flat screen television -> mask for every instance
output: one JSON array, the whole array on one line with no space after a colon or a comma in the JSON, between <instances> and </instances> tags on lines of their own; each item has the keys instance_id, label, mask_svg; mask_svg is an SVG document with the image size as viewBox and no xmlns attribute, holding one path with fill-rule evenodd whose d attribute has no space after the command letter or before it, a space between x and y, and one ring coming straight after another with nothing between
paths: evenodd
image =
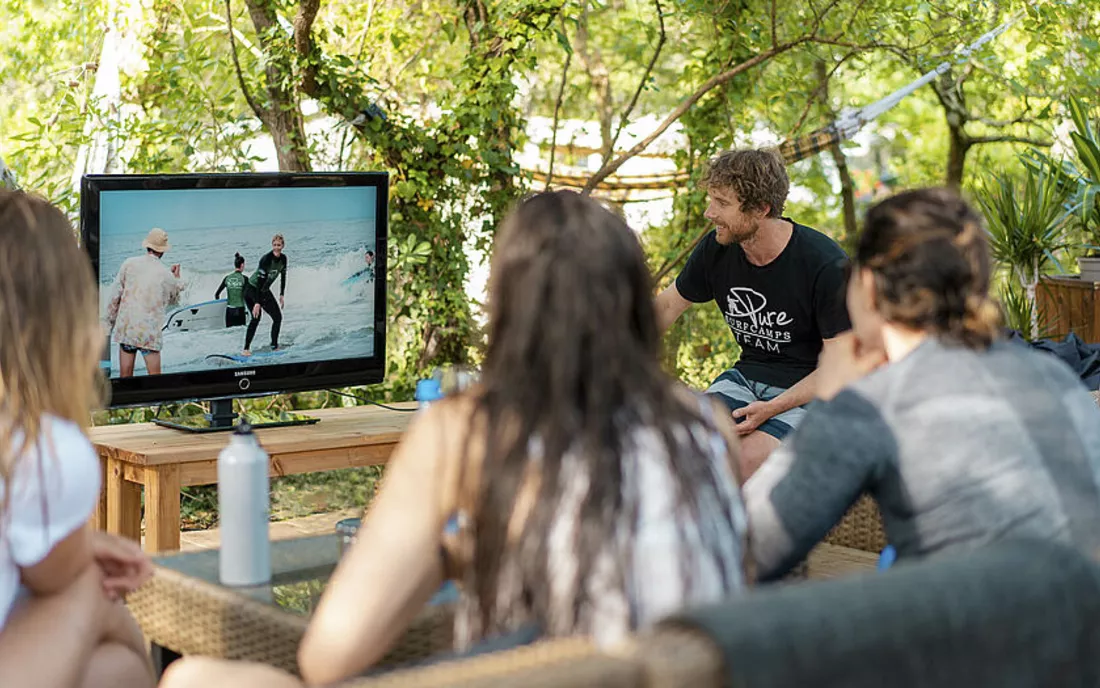
<instances>
[{"instance_id":1,"label":"flat screen television","mask_svg":"<svg viewBox=\"0 0 1100 688\"><path fill-rule=\"evenodd\" d=\"M251 173L156 175L87 175L82 178L80 222L82 243L90 257L99 285L100 318L109 332L100 365L110 381L112 407L200 400L212 401L210 414L160 420L166 425L195 430L219 429L233 424L232 398L382 382L385 370L386 262L388 174L377 172ZM310 421L302 417L282 417L269 424Z\"/></svg>"}]
</instances>

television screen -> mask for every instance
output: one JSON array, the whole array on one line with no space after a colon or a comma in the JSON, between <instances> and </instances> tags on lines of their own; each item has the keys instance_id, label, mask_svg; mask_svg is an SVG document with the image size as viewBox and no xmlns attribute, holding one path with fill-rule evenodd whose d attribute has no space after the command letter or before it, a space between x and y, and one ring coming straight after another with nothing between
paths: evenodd
<instances>
[{"instance_id":1,"label":"television screen","mask_svg":"<svg viewBox=\"0 0 1100 688\"><path fill-rule=\"evenodd\" d=\"M365 384L381 381L384 366L386 175L378 173L257 174L211 175L88 175L82 185L82 236L98 273L100 317L109 335L101 365L112 382L112 405L298 390L337 384Z\"/></svg>"}]
</instances>

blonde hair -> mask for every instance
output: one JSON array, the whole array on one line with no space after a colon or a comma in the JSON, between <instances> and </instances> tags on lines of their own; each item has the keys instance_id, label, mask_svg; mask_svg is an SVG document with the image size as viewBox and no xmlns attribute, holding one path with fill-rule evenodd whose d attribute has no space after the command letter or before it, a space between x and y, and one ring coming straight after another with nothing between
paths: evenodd
<instances>
[{"instance_id":1,"label":"blonde hair","mask_svg":"<svg viewBox=\"0 0 1100 688\"><path fill-rule=\"evenodd\" d=\"M286 242L284 237L282 233L277 233L273 235L271 242L273 243L277 240L283 243L285 247Z\"/></svg>"},{"instance_id":2,"label":"blonde hair","mask_svg":"<svg viewBox=\"0 0 1100 688\"><path fill-rule=\"evenodd\" d=\"M63 214L47 202L21 192L0 190L0 480L9 485L17 461L39 440L47 414L85 426L92 410L103 400L104 381L97 368L103 344L103 333L99 326L97 290L89 259L78 245L71 225ZM6 512L8 494L0 502L0 517Z\"/></svg>"}]
</instances>

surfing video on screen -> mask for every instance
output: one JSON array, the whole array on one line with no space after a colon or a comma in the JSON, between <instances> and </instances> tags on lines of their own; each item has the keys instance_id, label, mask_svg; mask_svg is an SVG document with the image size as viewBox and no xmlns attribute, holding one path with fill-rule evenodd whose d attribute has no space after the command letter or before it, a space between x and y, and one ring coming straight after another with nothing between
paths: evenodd
<instances>
[{"instance_id":1,"label":"surfing video on screen","mask_svg":"<svg viewBox=\"0 0 1100 688\"><path fill-rule=\"evenodd\" d=\"M109 333L101 366L113 378L364 357L374 355L376 198L374 187L336 187L106 191L100 197L100 317Z\"/></svg>"}]
</instances>

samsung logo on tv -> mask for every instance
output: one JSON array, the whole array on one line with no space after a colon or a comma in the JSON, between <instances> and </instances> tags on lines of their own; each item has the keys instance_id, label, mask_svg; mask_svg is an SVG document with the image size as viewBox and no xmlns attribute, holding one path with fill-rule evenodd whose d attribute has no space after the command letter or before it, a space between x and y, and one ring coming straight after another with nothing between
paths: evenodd
<instances>
[{"instance_id":1,"label":"samsung logo on tv","mask_svg":"<svg viewBox=\"0 0 1100 688\"><path fill-rule=\"evenodd\" d=\"M243 371L235 371L234 374L235 377L254 376L256 372L255 370L245 370Z\"/></svg>"}]
</instances>

